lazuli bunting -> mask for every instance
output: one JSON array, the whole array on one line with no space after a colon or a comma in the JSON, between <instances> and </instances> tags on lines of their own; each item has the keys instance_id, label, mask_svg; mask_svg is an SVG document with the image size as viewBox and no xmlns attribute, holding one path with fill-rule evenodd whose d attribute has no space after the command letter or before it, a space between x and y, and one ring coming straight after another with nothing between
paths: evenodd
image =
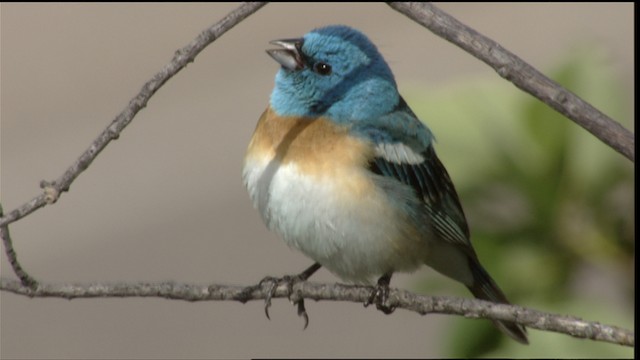
<instances>
[{"instance_id":1,"label":"lazuli bunting","mask_svg":"<svg viewBox=\"0 0 640 360\"><path fill-rule=\"evenodd\" d=\"M471 243L467 221L450 177L435 153L433 134L415 115L398 92L393 74L374 44L363 33L346 26L328 26L311 31L302 38L272 41L281 48L266 51L282 66L277 74L269 106L259 120L244 161L243 179L254 205L260 212L268 228L278 233L290 247L297 249L316 262L300 276L305 279L322 266L346 281L369 284L378 279L378 286L387 289L392 274L397 271L410 272L425 264L468 287L476 298L508 304L506 297L480 263ZM521 343L528 343L525 328L512 322L494 321L498 328Z\"/></svg>"}]
</instances>

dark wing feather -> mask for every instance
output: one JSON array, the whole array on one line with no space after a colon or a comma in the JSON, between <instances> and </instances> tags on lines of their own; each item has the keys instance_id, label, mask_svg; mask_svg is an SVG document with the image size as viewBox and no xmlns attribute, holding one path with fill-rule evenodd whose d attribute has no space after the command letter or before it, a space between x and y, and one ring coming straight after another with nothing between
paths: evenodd
<instances>
[{"instance_id":1,"label":"dark wing feather","mask_svg":"<svg viewBox=\"0 0 640 360\"><path fill-rule=\"evenodd\" d=\"M457 194L453 184L446 170L438 158L432 146L430 145L420 154L424 159L421 163L404 162L400 159L387 156L376 156L369 164L369 170L378 175L393 178L402 183L409 186L414 190L417 197L424 203L426 211L433 225L436 234L449 243L470 246L468 225Z\"/></svg>"}]
</instances>

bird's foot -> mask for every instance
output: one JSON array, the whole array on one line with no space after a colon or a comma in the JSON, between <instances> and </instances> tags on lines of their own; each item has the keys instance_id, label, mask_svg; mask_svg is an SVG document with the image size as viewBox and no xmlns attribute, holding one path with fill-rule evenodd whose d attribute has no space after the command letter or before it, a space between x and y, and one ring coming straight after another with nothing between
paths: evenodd
<instances>
[{"instance_id":1,"label":"bird's foot","mask_svg":"<svg viewBox=\"0 0 640 360\"><path fill-rule=\"evenodd\" d=\"M389 296L389 286L390 282L391 274L385 274L378 280L377 285L373 288L369 297L365 302L363 306L367 307L372 304L375 304L377 309L381 311L386 314L390 314L396 310L396 306L389 306L387 303Z\"/></svg>"},{"instance_id":2,"label":"bird's foot","mask_svg":"<svg viewBox=\"0 0 640 360\"><path fill-rule=\"evenodd\" d=\"M289 298L293 291L293 285L299 282L305 281L316 271L322 266L316 263L301 273L296 275L286 275L280 278L268 276L261 280L258 285L261 287L264 284L268 282L269 286L265 300L265 314L268 319L270 319L269 312L269 307L271 307L271 300L280 285L286 285ZM297 314L305 320L304 329L306 329L308 325L309 319L304 303L304 298L301 298L293 303L297 306Z\"/></svg>"},{"instance_id":3,"label":"bird's foot","mask_svg":"<svg viewBox=\"0 0 640 360\"><path fill-rule=\"evenodd\" d=\"M267 295L265 299L265 306L264 308L266 317L270 320L269 309L271 306L271 299L275 294L278 287L283 284L287 286L287 291L291 295L293 286L298 280L295 275L286 275L280 278L268 276L264 278L258 283L261 288L264 284L268 284Z\"/></svg>"}]
</instances>

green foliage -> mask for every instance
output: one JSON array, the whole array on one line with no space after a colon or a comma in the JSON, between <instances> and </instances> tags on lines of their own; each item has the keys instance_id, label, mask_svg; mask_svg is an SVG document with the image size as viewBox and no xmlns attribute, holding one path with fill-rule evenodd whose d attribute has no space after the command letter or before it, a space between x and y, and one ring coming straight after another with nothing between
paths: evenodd
<instances>
[{"instance_id":1,"label":"green foliage","mask_svg":"<svg viewBox=\"0 0 640 360\"><path fill-rule=\"evenodd\" d=\"M467 81L436 91L413 90L407 100L419 117L428 124L440 142L436 144L436 150L447 167L460 195L472 231L472 240L482 262L513 302L545 311L566 313L589 320L631 328L634 296L634 187L633 164L580 127L533 97L523 93L498 77L489 80ZM458 357L497 356L559 357L564 356L633 357L633 350L613 345L573 339L567 336L530 330L531 346L521 346L493 330L490 321L474 321L460 318L450 337L449 355ZM555 70L546 73L553 79L617 120L631 118L630 114L623 114L620 89L601 52L579 50ZM609 274L599 282L583 273Z\"/></svg>"}]
</instances>

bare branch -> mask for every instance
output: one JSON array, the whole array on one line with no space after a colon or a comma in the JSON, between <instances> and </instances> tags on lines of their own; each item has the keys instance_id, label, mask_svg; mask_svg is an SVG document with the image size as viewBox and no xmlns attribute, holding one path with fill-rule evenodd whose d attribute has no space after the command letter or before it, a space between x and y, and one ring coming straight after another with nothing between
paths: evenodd
<instances>
[{"instance_id":1,"label":"bare branch","mask_svg":"<svg viewBox=\"0 0 640 360\"><path fill-rule=\"evenodd\" d=\"M5 226L0 226L0 236L2 239L7 257L10 264L14 272L20 279L23 286L30 288L34 288L37 286L37 282L23 269L17 259L17 256L14 250L12 240L9 232L8 225L3 225ZM0 203L0 218L3 214L2 206Z\"/></svg>"},{"instance_id":2,"label":"bare branch","mask_svg":"<svg viewBox=\"0 0 640 360\"><path fill-rule=\"evenodd\" d=\"M635 139L632 133L576 95L545 76L514 54L505 49L496 42L470 28L430 3L412 2L393 2L388 5L420 24L439 36L453 43L490 66L503 77L524 91L532 95L584 128L605 143L632 161L635 161Z\"/></svg>"},{"instance_id":3,"label":"bare branch","mask_svg":"<svg viewBox=\"0 0 640 360\"><path fill-rule=\"evenodd\" d=\"M69 190L70 185L83 171L87 169L100 152L113 140L117 139L123 130L133 119L138 112L143 109L156 91L162 87L164 83L185 67L188 63L193 62L195 58L204 48L217 39L234 26L264 6L266 2L248 2L241 5L215 24L205 30L186 46L176 51L172 60L160 71L153 76L149 81L145 83L140 91L129 103L125 108L90 145L81 155L59 178L52 182L43 181L40 186L45 190L41 194L9 213L4 217L0 218L0 226L5 226L19 219L48 204L55 203L62 193Z\"/></svg>"},{"instance_id":4,"label":"bare branch","mask_svg":"<svg viewBox=\"0 0 640 360\"><path fill-rule=\"evenodd\" d=\"M579 338L583 338L629 346L635 346L635 336L632 331L595 322L584 321L577 318L548 313L513 305L497 304L477 299L419 295L403 290L391 289L388 304L424 315L432 313L458 315L470 318L479 318L514 322L530 328L567 334ZM265 300L269 294L271 287L265 283L252 286L218 285L200 285L169 282L145 283L132 283L50 284L40 284L34 289L23 285L18 281L0 277L0 290L31 297L53 297L69 299L85 298L136 297L155 297L193 302L198 301L239 301L243 303L254 300ZM370 296L372 288L365 286L334 284L322 284L307 282L297 282L290 288L285 284L278 285L272 298L288 298L293 301L304 299L357 302L364 303Z\"/></svg>"}]
</instances>

